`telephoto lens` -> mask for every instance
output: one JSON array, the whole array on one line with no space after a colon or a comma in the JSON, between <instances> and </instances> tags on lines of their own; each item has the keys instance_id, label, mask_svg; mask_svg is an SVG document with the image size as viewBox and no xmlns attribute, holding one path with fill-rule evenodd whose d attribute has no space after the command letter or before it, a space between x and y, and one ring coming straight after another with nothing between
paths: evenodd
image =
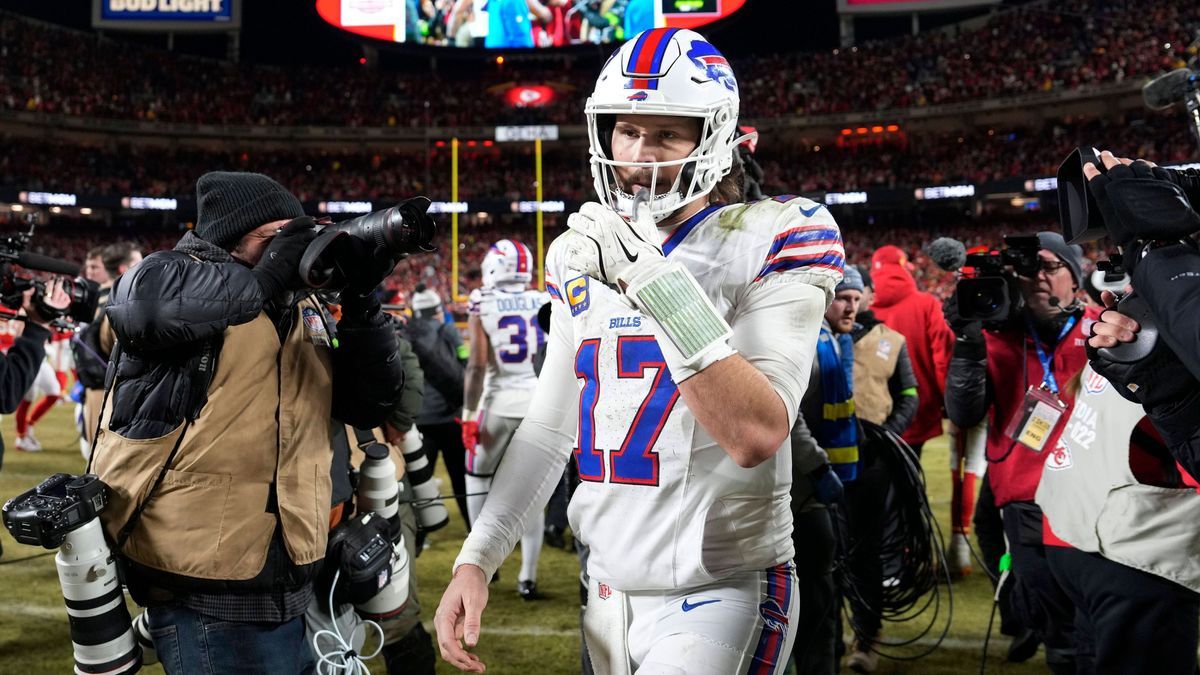
<instances>
[{"instance_id":1,"label":"telephoto lens","mask_svg":"<svg viewBox=\"0 0 1200 675\"><path fill-rule=\"evenodd\" d=\"M358 511L372 511L389 522L392 534L392 541L397 541L401 535L398 512L399 488L400 484L396 477L396 466L390 457L390 452L387 446L381 443L368 443L363 449L366 457L360 468L356 503Z\"/></svg>"},{"instance_id":2,"label":"telephoto lens","mask_svg":"<svg viewBox=\"0 0 1200 675\"><path fill-rule=\"evenodd\" d=\"M408 476L413 491L412 500L420 528L430 533L445 526L449 521L449 513L443 502L433 475L433 468L423 452L420 434L414 426L405 436L403 452Z\"/></svg>"},{"instance_id":3,"label":"telephoto lens","mask_svg":"<svg viewBox=\"0 0 1200 675\"><path fill-rule=\"evenodd\" d=\"M387 446L378 442L366 444L363 448L366 458L360 468L356 500L357 509L361 512L370 511L389 522L393 549L390 582L368 601L355 605L361 616L371 619L386 619L400 613L406 605L409 595L409 559L404 544L399 515L400 482L396 479L396 465L392 460Z\"/></svg>"},{"instance_id":4,"label":"telephoto lens","mask_svg":"<svg viewBox=\"0 0 1200 675\"><path fill-rule=\"evenodd\" d=\"M135 638L142 651L142 659L143 665L152 665L158 663L156 652L148 623L148 617L147 613L143 611L134 618L132 623L134 631Z\"/></svg>"},{"instance_id":5,"label":"telephoto lens","mask_svg":"<svg viewBox=\"0 0 1200 675\"><path fill-rule=\"evenodd\" d=\"M60 584L67 610L75 662L75 673L82 675L100 673L136 673L142 665L142 652L135 637L113 557L106 543L99 519L94 518L67 535L55 558Z\"/></svg>"}]
</instances>

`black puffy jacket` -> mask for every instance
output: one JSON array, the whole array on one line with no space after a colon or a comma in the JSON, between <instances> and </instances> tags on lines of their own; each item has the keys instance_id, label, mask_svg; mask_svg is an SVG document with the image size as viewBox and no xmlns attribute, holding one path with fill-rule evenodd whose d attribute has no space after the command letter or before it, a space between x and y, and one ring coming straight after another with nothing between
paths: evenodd
<instances>
[{"instance_id":1,"label":"black puffy jacket","mask_svg":"<svg viewBox=\"0 0 1200 675\"><path fill-rule=\"evenodd\" d=\"M193 404L196 373L194 364L207 340L219 337L227 327L250 322L266 309L282 335L286 335L294 313L274 310L249 268L235 261L227 252L206 242L188 232L173 251L155 253L118 280L106 312L120 343L121 355L115 371L123 381L123 390L137 390L136 394L121 397L112 410L111 428L130 438L156 438L176 427ZM343 318L336 326L340 347L333 352L333 416L359 427L372 428L383 424L400 396L404 378L393 331L373 296L360 307L343 307Z\"/></svg>"}]
</instances>

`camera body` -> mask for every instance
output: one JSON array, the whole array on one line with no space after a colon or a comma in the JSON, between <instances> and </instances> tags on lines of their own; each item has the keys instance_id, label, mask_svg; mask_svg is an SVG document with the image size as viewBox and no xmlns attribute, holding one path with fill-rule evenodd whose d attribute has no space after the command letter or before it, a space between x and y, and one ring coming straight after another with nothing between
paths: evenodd
<instances>
[{"instance_id":1,"label":"camera body","mask_svg":"<svg viewBox=\"0 0 1200 675\"><path fill-rule=\"evenodd\" d=\"M983 253L967 254L963 277L955 290L959 314L963 319L997 325L1005 323L1018 314L1025 305L1018 283L1018 277L1034 277L1038 273L1040 262L1038 253L1040 246L1037 235L1010 235L1004 237L1004 247Z\"/></svg>"},{"instance_id":2,"label":"camera body","mask_svg":"<svg viewBox=\"0 0 1200 675\"><path fill-rule=\"evenodd\" d=\"M9 500L3 507L3 519L12 536L20 543L51 549L62 545L67 535L89 521L98 517L107 504L107 487L94 475L75 476L59 472L37 486Z\"/></svg>"},{"instance_id":3,"label":"camera body","mask_svg":"<svg viewBox=\"0 0 1200 675\"><path fill-rule=\"evenodd\" d=\"M383 250L396 262L411 254L431 252L436 250L432 243L436 228L427 211L431 203L427 197L415 197L401 202L395 206L337 223L319 224L317 237L310 243L301 259L300 275L310 287L337 289L345 285L346 276L342 270L362 263L354 252L357 247L372 252ZM349 239L359 239L360 247L353 246Z\"/></svg>"},{"instance_id":4,"label":"camera body","mask_svg":"<svg viewBox=\"0 0 1200 675\"><path fill-rule=\"evenodd\" d=\"M142 667L143 657L126 604L114 556L107 543L98 516L108 503L107 487L93 474L78 476L59 473L5 503L2 514L5 525L19 542L49 548L59 547L55 561L69 621L75 662L75 673L135 673Z\"/></svg>"}]
</instances>

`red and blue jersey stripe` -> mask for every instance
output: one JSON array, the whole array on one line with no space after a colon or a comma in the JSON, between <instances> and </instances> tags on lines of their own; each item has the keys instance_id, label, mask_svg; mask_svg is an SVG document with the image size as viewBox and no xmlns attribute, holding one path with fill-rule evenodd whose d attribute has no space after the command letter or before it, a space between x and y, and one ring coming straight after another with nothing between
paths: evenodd
<instances>
[{"instance_id":1,"label":"red and blue jersey stripe","mask_svg":"<svg viewBox=\"0 0 1200 675\"><path fill-rule=\"evenodd\" d=\"M821 268L840 272L844 271L844 250L840 232L834 224L799 225L775 236L756 281L774 272L807 267Z\"/></svg>"},{"instance_id":2,"label":"red and blue jersey stripe","mask_svg":"<svg viewBox=\"0 0 1200 675\"><path fill-rule=\"evenodd\" d=\"M642 33L636 41L626 64L626 73L632 77L626 84L625 89L658 89L658 79L664 74L663 63L664 54L672 36L677 32L678 28L656 28Z\"/></svg>"},{"instance_id":3,"label":"red and blue jersey stripe","mask_svg":"<svg viewBox=\"0 0 1200 675\"><path fill-rule=\"evenodd\" d=\"M563 297L560 291L556 285L548 280L546 282L546 289L552 298L559 301L563 301Z\"/></svg>"}]
</instances>

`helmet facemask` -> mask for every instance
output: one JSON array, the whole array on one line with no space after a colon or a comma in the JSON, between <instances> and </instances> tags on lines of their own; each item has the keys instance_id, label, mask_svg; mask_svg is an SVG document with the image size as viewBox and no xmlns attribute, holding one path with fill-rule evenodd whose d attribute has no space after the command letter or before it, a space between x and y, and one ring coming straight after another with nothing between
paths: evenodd
<instances>
[{"instance_id":1,"label":"helmet facemask","mask_svg":"<svg viewBox=\"0 0 1200 675\"><path fill-rule=\"evenodd\" d=\"M617 167L649 170L650 213L657 224L695 200L708 195L732 167L732 150L746 137L735 138L737 127L736 110L727 105L688 108L684 106L634 102L630 103L597 104L590 98L585 108L590 142L590 163L595 189L599 197L625 218L632 219L633 195L626 191L617 175ZM698 144L689 155L679 159L657 162L620 161L613 158L612 137L618 114L664 115L696 118L702 122ZM667 167L682 167L669 188L659 191L659 176Z\"/></svg>"}]
</instances>

